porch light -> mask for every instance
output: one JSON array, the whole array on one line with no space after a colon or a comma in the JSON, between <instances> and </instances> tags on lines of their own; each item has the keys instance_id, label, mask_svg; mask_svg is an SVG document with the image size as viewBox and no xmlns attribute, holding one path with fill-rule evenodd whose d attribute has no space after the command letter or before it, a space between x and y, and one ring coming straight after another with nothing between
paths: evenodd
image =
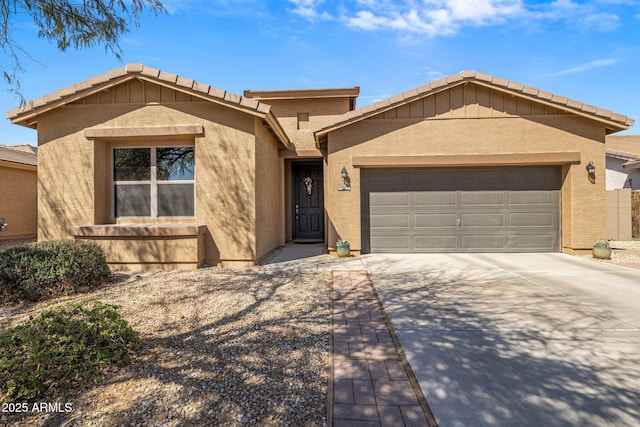
<instances>
[{"instance_id":1,"label":"porch light","mask_svg":"<svg viewBox=\"0 0 640 427\"><path fill-rule=\"evenodd\" d=\"M8 227L7 223L5 222L5 218L0 218L0 231L6 231Z\"/></svg>"},{"instance_id":2,"label":"porch light","mask_svg":"<svg viewBox=\"0 0 640 427\"><path fill-rule=\"evenodd\" d=\"M586 169L590 177L595 177L595 171L596 167L594 165L592 161L591 161L586 165Z\"/></svg>"},{"instance_id":3,"label":"porch light","mask_svg":"<svg viewBox=\"0 0 640 427\"><path fill-rule=\"evenodd\" d=\"M348 176L348 172L346 168L346 167L343 166L342 170L341 168L341 176L343 179L343 180L347 178Z\"/></svg>"}]
</instances>

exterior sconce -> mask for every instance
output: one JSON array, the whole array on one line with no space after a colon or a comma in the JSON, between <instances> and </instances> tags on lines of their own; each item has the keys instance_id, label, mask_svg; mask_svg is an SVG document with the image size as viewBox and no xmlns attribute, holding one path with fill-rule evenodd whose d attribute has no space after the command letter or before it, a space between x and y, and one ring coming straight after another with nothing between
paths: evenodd
<instances>
[{"instance_id":1,"label":"exterior sconce","mask_svg":"<svg viewBox=\"0 0 640 427\"><path fill-rule=\"evenodd\" d=\"M585 169L587 170L589 178L589 180L591 183L595 183L595 172L596 168L592 161L591 161L586 165Z\"/></svg>"},{"instance_id":2,"label":"exterior sconce","mask_svg":"<svg viewBox=\"0 0 640 427\"><path fill-rule=\"evenodd\" d=\"M340 173L343 181L343 183L338 185L338 191L350 191L351 187L350 186L350 176L349 178L348 172L345 166L343 166Z\"/></svg>"},{"instance_id":3,"label":"exterior sconce","mask_svg":"<svg viewBox=\"0 0 640 427\"><path fill-rule=\"evenodd\" d=\"M6 231L8 227L7 223L5 222L5 218L0 218L0 231Z\"/></svg>"}]
</instances>

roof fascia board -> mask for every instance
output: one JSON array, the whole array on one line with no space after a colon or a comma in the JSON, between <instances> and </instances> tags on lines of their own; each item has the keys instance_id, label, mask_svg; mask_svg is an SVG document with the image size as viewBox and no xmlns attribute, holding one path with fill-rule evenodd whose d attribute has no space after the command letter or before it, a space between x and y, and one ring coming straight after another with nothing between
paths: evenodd
<instances>
[{"instance_id":1,"label":"roof fascia board","mask_svg":"<svg viewBox=\"0 0 640 427\"><path fill-rule=\"evenodd\" d=\"M630 125L627 125L592 114L575 110L568 106L553 102L547 101L539 97L527 95L526 93L513 91L506 87L480 80L474 77L472 78L467 77L462 79L457 80L441 85L426 92L420 93L404 98L395 102L390 102L388 106L378 108L371 111L362 113L360 117L352 121L347 118L346 120L319 131L315 131L314 134L317 146L321 145L321 141L322 137L335 130L393 109L399 106L419 99L428 97L460 85L465 85L471 83L508 94L513 96L517 96L531 101L545 105L587 118L588 119L598 121L606 125L607 129L615 132L629 129ZM407 94L406 92L390 98L386 101ZM366 105L359 110L366 109Z\"/></svg>"},{"instance_id":2,"label":"roof fascia board","mask_svg":"<svg viewBox=\"0 0 640 427\"><path fill-rule=\"evenodd\" d=\"M362 115L353 121L346 120L320 131L314 131L314 136L316 140L316 145L320 144L319 139L331 132L338 129L360 121L368 119L372 117L394 109L401 105L415 101L419 99L428 97L449 89L458 84L464 83L465 82L458 82L449 84L445 86L440 86L427 93L419 94L402 99L395 102L391 102L386 106L362 113ZM360 108L360 110L376 105L374 104ZM386 100L388 101L401 95L397 95ZM349 112L345 115L348 115L352 112ZM385 102L384 100L379 102Z\"/></svg>"},{"instance_id":3,"label":"roof fascia board","mask_svg":"<svg viewBox=\"0 0 640 427\"><path fill-rule=\"evenodd\" d=\"M615 131L620 131L629 129L629 125L622 124L593 114L582 112L565 105L545 100L539 97L527 95L526 93L520 92L515 92L499 85L496 85L477 80L466 80L469 82L511 95L526 99L531 101L565 111L569 113L581 116L591 120L598 121L609 126Z\"/></svg>"},{"instance_id":4,"label":"roof fascia board","mask_svg":"<svg viewBox=\"0 0 640 427\"><path fill-rule=\"evenodd\" d=\"M124 82L138 77L139 76L125 75L103 83L93 86L83 91L81 91L67 97L62 97L35 108L26 113L22 114L18 112L14 117L10 119L12 124L21 124L21 122L27 122L31 119L49 111L59 108L76 101L103 91ZM21 109L19 107L10 111L5 115L8 117L15 111Z\"/></svg>"},{"instance_id":5,"label":"roof fascia board","mask_svg":"<svg viewBox=\"0 0 640 427\"><path fill-rule=\"evenodd\" d=\"M316 89L304 89L282 90L244 90L244 96L252 99L263 100L277 100L300 99L342 98L354 98L358 96L360 91L360 87L356 86L351 88L338 88Z\"/></svg>"},{"instance_id":6,"label":"roof fascia board","mask_svg":"<svg viewBox=\"0 0 640 427\"><path fill-rule=\"evenodd\" d=\"M632 170L636 169L640 169L640 160L636 160L634 161L630 161L621 165L625 168Z\"/></svg>"},{"instance_id":7,"label":"roof fascia board","mask_svg":"<svg viewBox=\"0 0 640 427\"><path fill-rule=\"evenodd\" d=\"M0 167L4 167L16 169L32 171L36 171L37 169L37 165L9 161L0 159Z\"/></svg>"},{"instance_id":8,"label":"roof fascia board","mask_svg":"<svg viewBox=\"0 0 640 427\"><path fill-rule=\"evenodd\" d=\"M202 92L157 78L151 77L138 73L128 73L128 74L114 78L108 81L78 92L68 97L64 97L52 102L36 108L23 115L19 114L12 118L11 122L15 124L25 123L26 126L31 127L37 123L36 121L28 122L32 119L46 112L59 108L76 101L103 91L128 81L135 79L145 81L165 87L173 90L177 90L210 102L220 105L264 119L270 115L271 117L267 121L274 131L285 147L289 147L290 141L282 127L272 114L269 108L260 108L260 104L254 100L251 102L243 103L241 97L236 95L239 99L237 103L218 96ZM228 92L221 91L225 98ZM252 108L254 102L256 107Z\"/></svg>"}]
</instances>

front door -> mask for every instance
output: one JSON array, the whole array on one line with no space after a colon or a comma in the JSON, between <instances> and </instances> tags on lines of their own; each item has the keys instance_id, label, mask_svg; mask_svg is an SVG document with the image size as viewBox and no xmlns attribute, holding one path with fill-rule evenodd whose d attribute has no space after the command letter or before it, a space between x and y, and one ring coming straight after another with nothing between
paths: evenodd
<instances>
[{"instance_id":1,"label":"front door","mask_svg":"<svg viewBox=\"0 0 640 427\"><path fill-rule=\"evenodd\" d=\"M322 177L322 164L318 162L292 163L293 181L293 240L311 240L324 241L324 219Z\"/></svg>"}]
</instances>

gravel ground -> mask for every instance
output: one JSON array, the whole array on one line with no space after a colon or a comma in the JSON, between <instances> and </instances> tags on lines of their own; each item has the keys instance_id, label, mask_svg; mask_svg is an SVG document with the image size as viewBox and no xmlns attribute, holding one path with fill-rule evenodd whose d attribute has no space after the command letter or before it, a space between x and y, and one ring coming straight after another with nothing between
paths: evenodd
<instances>
[{"instance_id":1,"label":"gravel ground","mask_svg":"<svg viewBox=\"0 0 640 427\"><path fill-rule=\"evenodd\" d=\"M610 245L613 249L611 259L609 260L596 259L591 255L579 255L583 258L590 259L594 261L618 264L640 264L640 240L634 240L632 241L609 241Z\"/></svg>"},{"instance_id":2,"label":"gravel ground","mask_svg":"<svg viewBox=\"0 0 640 427\"><path fill-rule=\"evenodd\" d=\"M0 307L0 330L16 325L46 308L64 302L94 300L120 305L122 315L140 335L146 349L127 367L111 373L103 383L87 385L60 403L71 403L73 410L68 413L38 413L31 410L25 414L0 413L0 425L21 426L35 425L58 426L181 426L204 425L229 426L326 426L328 371L328 348L330 317L328 273L312 272L273 272L261 268L227 269L213 267L192 271L166 272L116 273L114 282L92 292L33 305Z\"/></svg>"}]
</instances>

